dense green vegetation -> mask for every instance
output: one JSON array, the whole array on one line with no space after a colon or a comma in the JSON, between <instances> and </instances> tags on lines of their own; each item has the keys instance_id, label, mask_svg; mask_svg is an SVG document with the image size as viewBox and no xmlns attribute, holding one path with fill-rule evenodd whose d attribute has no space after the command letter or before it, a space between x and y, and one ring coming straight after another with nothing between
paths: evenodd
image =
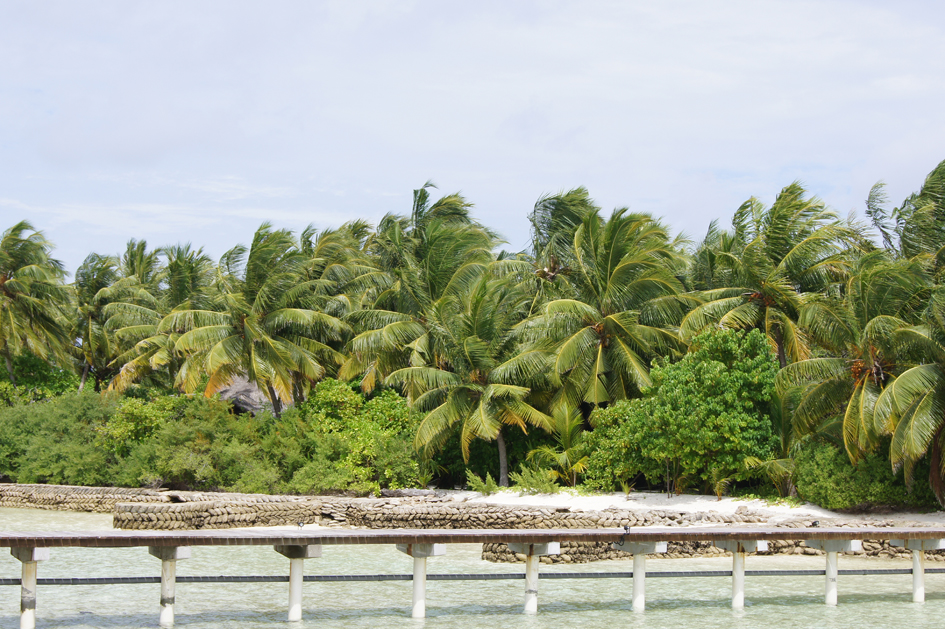
<instances>
[{"instance_id":1,"label":"dense green vegetation","mask_svg":"<svg viewBox=\"0 0 945 629\"><path fill-rule=\"evenodd\" d=\"M263 223L247 246L237 245L215 262L189 244L150 249L146 240L131 240L123 254L90 253L69 283L49 241L25 220L7 229L0 239L0 407L0 476L14 481L167 486L274 492L374 492L387 487L514 482L527 491L579 484L606 489L648 486L722 494L735 486L792 494L835 508L884 503L927 506L945 495L945 161L898 207L890 208L881 183L868 192L864 222L841 218L796 182L784 188L769 207L752 198L736 209L729 230L715 222L698 243L672 233L659 219L623 208L605 214L582 188L540 198L531 213L532 245L526 252L503 252L498 234L473 218L472 205L458 193L434 199L431 183L415 191L409 214L295 234ZM266 410L247 414L216 395L241 381L269 401Z\"/></svg>"}]
</instances>

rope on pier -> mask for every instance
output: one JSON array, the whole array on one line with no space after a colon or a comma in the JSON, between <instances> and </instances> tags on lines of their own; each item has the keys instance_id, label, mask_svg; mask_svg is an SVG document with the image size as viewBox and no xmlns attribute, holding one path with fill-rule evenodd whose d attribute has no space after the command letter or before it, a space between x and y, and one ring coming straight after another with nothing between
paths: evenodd
<instances>
[{"instance_id":1,"label":"rope on pier","mask_svg":"<svg viewBox=\"0 0 945 629\"><path fill-rule=\"evenodd\" d=\"M42 578L37 580L38 585L107 585L130 584L156 584L161 582L160 577L103 577L99 578ZM288 582L290 577L279 575L263 576L177 576L176 583L269 583ZM378 574L374 575L305 575L303 581L310 582L412 581L411 574ZM481 573L477 574L427 574L427 581L475 581L498 580L520 580L525 578L524 573ZM560 572L539 574L541 579L565 579L632 578L632 572ZM647 573L647 578L731 577L732 571L656 571ZM746 576L824 576L825 570L749 570L745 572ZM873 575L900 575L913 574L910 568L896 569L851 569L839 570L840 575L868 576ZM0 579L0 586L6 585L11 586L20 585L20 579L14 578ZM945 568L925 569L925 574L945 574Z\"/></svg>"}]
</instances>

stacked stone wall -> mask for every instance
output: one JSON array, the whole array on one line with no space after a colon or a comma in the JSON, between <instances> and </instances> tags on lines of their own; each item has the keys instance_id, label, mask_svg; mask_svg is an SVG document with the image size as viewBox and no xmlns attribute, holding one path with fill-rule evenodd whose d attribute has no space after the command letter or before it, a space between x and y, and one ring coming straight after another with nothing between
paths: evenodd
<instances>
[{"instance_id":1,"label":"stacked stone wall","mask_svg":"<svg viewBox=\"0 0 945 629\"><path fill-rule=\"evenodd\" d=\"M0 507L15 508L28 508L107 513L112 511L117 503L167 503L171 500L161 492L149 489L98 487L84 487L60 485L30 484L0 484Z\"/></svg>"},{"instance_id":2,"label":"stacked stone wall","mask_svg":"<svg viewBox=\"0 0 945 629\"><path fill-rule=\"evenodd\" d=\"M735 526L765 523L775 527L810 527L816 524L810 519L771 523L764 515L741 506L733 515L714 512L683 513L665 510L634 510L614 508L597 511L573 510L566 508L513 506L458 502L443 496L415 496L379 498L309 497L162 491L143 489L78 487L69 486L0 484L0 507L20 507L113 513L114 527L135 530L183 530L304 524L375 529L415 528L428 529L527 529L609 528L650 526L679 527L727 524ZM613 550L609 544L589 542L561 542L561 555L542 557L543 563L577 563L630 557L625 552ZM678 558L728 555L706 542L672 542L665 557ZM883 558L910 558L910 551L890 546L887 540L865 540L859 555ZM795 541L770 541L768 551L757 554L793 554L818 555L822 552ZM510 551L505 544L483 544L483 559L496 562L520 562L525 558ZM919 523L836 520L820 520L819 526L855 528L861 526L923 526ZM926 552L928 559L945 562L945 551Z\"/></svg>"}]
</instances>

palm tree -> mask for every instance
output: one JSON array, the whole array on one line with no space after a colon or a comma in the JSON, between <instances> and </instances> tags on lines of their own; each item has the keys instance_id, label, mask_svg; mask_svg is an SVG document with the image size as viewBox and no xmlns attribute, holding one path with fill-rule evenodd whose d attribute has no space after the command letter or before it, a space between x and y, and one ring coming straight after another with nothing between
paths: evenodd
<instances>
[{"instance_id":1,"label":"palm tree","mask_svg":"<svg viewBox=\"0 0 945 629\"><path fill-rule=\"evenodd\" d=\"M874 423L878 431L892 436L890 448L891 463L894 471L904 468L907 481L911 482L914 465L928 453L931 466L929 481L940 503L945 507L945 457L942 452L945 447L945 287L937 287L929 301L923 324L900 329L895 332L894 340L903 357L912 357L918 364L904 371L883 390L875 404Z\"/></svg>"},{"instance_id":2,"label":"palm tree","mask_svg":"<svg viewBox=\"0 0 945 629\"><path fill-rule=\"evenodd\" d=\"M548 468L552 478L559 479L571 487L577 485L577 476L585 471L589 460L589 455L585 453L584 442L583 416L578 408L571 408L561 405L553 411L551 431L555 440L555 445L542 445L528 453L527 458L536 462L539 466Z\"/></svg>"},{"instance_id":3,"label":"palm tree","mask_svg":"<svg viewBox=\"0 0 945 629\"><path fill-rule=\"evenodd\" d=\"M132 384L163 373L165 381L158 380L164 386L169 386L175 379L184 357L174 349L181 334L172 330L159 332L158 327L163 318L175 311L210 309L213 297L211 287L214 270L212 260L199 249L194 251L188 243L161 248L158 252L167 260L154 279L159 285L155 287L151 284L106 306L105 313L108 318L106 328L113 332L123 350L112 362L112 366L121 369L109 385L110 390L123 391Z\"/></svg>"},{"instance_id":4,"label":"palm tree","mask_svg":"<svg viewBox=\"0 0 945 629\"><path fill-rule=\"evenodd\" d=\"M556 299L545 304L538 315L522 324L521 331L530 349L510 361L506 368L521 372L520 378L535 376L537 372L518 361L527 361L550 372L553 386L560 387L553 406L563 403L576 408L583 402L594 405L625 399L649 384L648 363L653 358L682 348L673 326L694 301L680 294L682 285L673 273L681 260L681 255L662 224L645 214L634 214L620 208L605 222L595 212L587 214L575 231L571 251L574 267L567 279L572 297ZM543 365L536 358L543 354L547 360Z\"/></svg>"},{"instance_id":5,"label":"palm tree","mask_svg":"<svg viewBox=\"0 0 945 629\"><path fill-rule=\"evenodd\" d=\"M62 263L50 257L52 244L27 221L21 221L4 231L0 239L0 353L3 357L12 385L17 386L12 363L13 357L25 351L45 359L58 354L63 356L67 336L61 321L69 299L68 293L61 281L65 274Z\"/></svg>"},{"instance_id":6,"label":"palm tree","mask_svg":"<svg viewBox=\"0 0 945 629\"><path fill-rule=\"evenodd\" d=\"M459 430L463 459L468 461L470 443L477 438L497 442L501 486L508 486L508 463L503 430L503 426L516 426L524 431L528 425L550 428L550 419L526 401L531 390L508 379L496 368L513 355L516 347L513 328L527 313L530 298L512 282L483 271L467 291L460 294L447 294L435 302L426 313L426 331L422 341L411 345L410 366L396 370L387 377L386 383L404 388L412 406L426 413L417 431L415 442L418 449L434 449L442 445L454 430Z\"/></svg>"},{"instance_id":7,"label":"palm tree","mask_svg":"<svg viewBox=\"0 0 945 629\"><path fill-rule=\"evenodd\" d=\"M779 393L785 396L790 388L799 387L798 404L792 415L796 431L799 435L809 434L831 418L842 417L842 436L849 457L854 464L861 456L874 448L881 431L877 430L874 418L875 403L884 390L903 369L894 339L896 331L909 327L928 298L931 282L925 267L916 260L891 260L884 250L869 252L858 260L844 290L845 300L822 297L811 299L801 308L800 323L819 344L830 352L830 356L813 358L789 364L779 372L776 381Z\"/></svg>"},{"instance_id":8,"label":"palm tree","mask_svg":"<svg viewBox=\"0 0 945 629\"><path fill-rule=\"evenodd\" d=\"M878 182L871 190L866 203L866 213L881 237L884 247L898 258L910 258L924 256L930 258L938 272L945 268L945 161L942 161L926 178L920 191L912 194L897 208L890 210L886 208L888 200L883 182Z\"/></svg>"},{"instance_id":9,"label":"palm tree","mask_svg":"<svg viewBox=\"0 0 945 629\"><path fill-rule=\"evenodd\" d=\"M364 248L374 269L362 273L352 282L351 289L359 292L365 309L352 311L346 319L359 332L349 345L347 360L340 370L340 376L346 379L360 377L362 389L369 391L382 382L387 375L411 363L413 353L430 342L427 332L427 317L433 305L446 295L456 295L467 289L493 259L492 250L498 242L496 235L469 217L470 204L457 194L446 196L432 203L428 191L432 183L414 191L413 208L410 217L387 215L381 220L374 234L367 239Z\"/></svg>"},{"instance_id":10,"label":"palm tree","mask_svg":"<svg viewBox=\"0 0 945 629\"><path fill-rule=\"evenodd\" d=\"M230 384L235 377L244 376L267 393L276 414L296 396L294 385L298 376L313 382L322 378L326 372L325 361L340 360L340 354L325 343L341 341L349 328L337 318L313 309L316 300L310 282L301 281L308 259L299 249L291 233L286 230L275 230L265 222L257 231L249 249L239 245L225 254L218 266L216 285L219 292L220 310L177 309L163 318L156 332L181 334L175 344L175 350L187 357L177 375L177 385L187 392L195 391L204 373L209 377L203 393L209 396Z\"/></svg>"},{"instance_id":11,"label":"palm tree","mask_svg":"<svg viewBox=\"0 0 945 629\"><path fill-rule=\"evenodd\" d=\"M93 377L96 391L104 380L110 379L109 368L111 362L120 351L112 332L107 327L107 306L112 302L132 294L137 284L137 279L134 275L121 279L118 268L119 264L116 258L93 253L88 255L77 270L73 284L74 305L70 320L70 338L74 339L74 352L81 363L81 376L79 391L83 389L89 375Z\"/></svg>"},{"instance_id":12,"label":"palm tree","mask_svg":"<svg viewBox=\"0 0 945 629\"><path fill-rule=\"evenodd\" d=\"M711 231L695 255L707 272L711 267L712 279L704 277L701 282L710 286L722 283L728 286L707 289L701 294L705 302L687 315L679 327L684 340L690 338L709 325L741 329L757 328L765 332L776 351L781 366L810 357L809 345L797 323L806 295L824 292L833 284L845 280L850 260L844 255L849 247L860 246L864 240L857 226L842 222L815 197L807 197L803 187L797 181L783 189L769 209L755 198L749 199L734 213L732 234L723 235Z\"/></svg>"}]
</instances>

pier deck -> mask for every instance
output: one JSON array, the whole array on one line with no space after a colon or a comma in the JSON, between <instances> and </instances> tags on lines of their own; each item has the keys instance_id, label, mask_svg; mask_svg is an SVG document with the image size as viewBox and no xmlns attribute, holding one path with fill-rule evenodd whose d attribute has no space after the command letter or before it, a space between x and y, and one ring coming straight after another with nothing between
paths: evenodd
<instances>
[{"instance_id":1,"label":"pier deck","mask_svg":"<svg viewBox=\"0 0 945 629\"><path fill-rule=\"evenodd\" d=\"M120 530L53 532L0 532L0 547L42 548L71 547L101 548L147 546L152 547L258 545L288 546L321 545L502 543L541 544L551 542L660 542L770 540L849 540L882 539L919 540L945 539L945 527L782 527L727 526L723 527L642 527L599 529L292 529L281 528L180 531L128 531Z\"/></svg>"}]
</instances>

